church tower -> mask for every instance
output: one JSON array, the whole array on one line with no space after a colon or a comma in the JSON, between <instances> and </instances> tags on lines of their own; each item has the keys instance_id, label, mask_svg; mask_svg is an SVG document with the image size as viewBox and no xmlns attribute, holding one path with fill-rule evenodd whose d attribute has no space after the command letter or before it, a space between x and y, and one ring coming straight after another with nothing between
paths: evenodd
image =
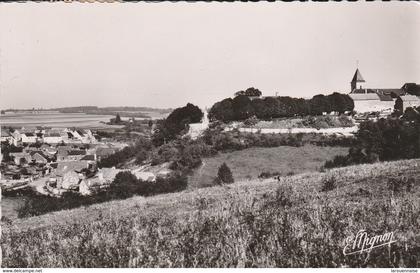
<instances>
[{"instance_id":1,"label":"church tower","mask_svg":"<svg viewBox=\"0 0 420 273\"><path fill-rule=\"evenodd\" d=\"M351 90L350 94L351 93L356 89L357 89L357 83L360 82L365 82L365 81L362 76L359 70L357 68L356 71L351 82ZM361 86L358 87L361 88Z\"/></svg>"}]
</instances>

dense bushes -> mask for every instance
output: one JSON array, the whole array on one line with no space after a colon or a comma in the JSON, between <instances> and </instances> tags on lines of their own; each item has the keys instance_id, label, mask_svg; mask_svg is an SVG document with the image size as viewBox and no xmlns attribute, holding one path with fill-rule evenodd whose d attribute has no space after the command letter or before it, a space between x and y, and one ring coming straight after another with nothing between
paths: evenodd
<instances>
[{"instance_id":1,"label":"dense bushes","mask_svg":"<svg viewBox=\"0 0 420 273\"><path fill-rule=\"evenodd\" d=\"M187 187L187 178L179 172L175 172L169 176L165 178L161 177L157 177L156 181L152 182L144 181L135 177L131 172L125 171L117 174L114 181L111 185L109 192L109 194L116 198L127 198L136 195L148 196L158 194L164 193L175 192L183 190Z\"/></svg>"},{"instance_id":2,"label":"dense bushes","mask_svg":"<svg viewBox=\"0 0 420 273\"><path fill-rule=\"evenodd\" d=\"M355 147L351 148L347 156L340 156L336 157L332 160L325 163L326 168L338 167L355 164L368 163L379 161L384 161L416 158L420 157L420 122L413 120L408 121L401 119L387 118L389 119L381 119L377 122L369 121L361 123L358 131L356 134L356 143Z\"/></svg>"},{"instance_id":3,"label":"dense bushes","mask_svg":"<svg viewBox=\"0 0 420 273\"><path fill-rule=\"evenodd\" d=\"M211 156L216 154L217 152L213 147L205 143L202 139L196 140L192 140L188 138L179 138L163 145L155 149L151 155L151 164L156 165L161 164L167 162L172 162L170 169L184 172L188 172L197 167L201 164L201 158Z\"/></svg>"},{"instance_id":4,"label":"dense bushes","mask_svg":"<svg viewBox=\"0 0 420 273\"><path fill-rule=\"evenodd\" d=\"M117 199L125 199L137 195L147 196L164 193L175 192L183 190L187 187L187 177L178 172L175 172L166 178L158 177L155 182L148 182L137 179L134 175L129 172L119 172L114 181L109 188L94 195L90 196L83 196L76 192L66 192L59 198L31 193L26 195L25 203L20 207L18 209L18 218L41 215L49 212L75 208L109 201Z\"/></svg>"},{"instance_id":5,"label":"dense bushes","mask_svg":"<svg viewBox=\"0 0 420 273\"><path fill-rule=\"evenodd\" d=\"M148 159L150 153L153 147L152 143L149 139L142 137L138 137L134 144L124 148L122 150L118 151L113 154L106 157L102 159L97 163L99 168L119 166L123 164L128 160L135 157L138 164L139 163L147 159Z\"/></svg>"},{"instance_id":6,"label":"dense bushes","mask_svg":"<svg viewBox=\"0 0 420 273\"><path fill-rule=\"evenodd\" d=\"M265 134L243 133L236 130L228 132L223 132L215 130L210 129L204 133L204 138L207 144L212 146L215 150L220 151L226 151L239 150L248 148L253 147L267 147L290 146L298 147L303 145L302 139L304 134Z\"/></svg>"},{"instance_id":7,"label":"dense bushes","mask_svg":"<svg viewBox=\"0 0 420 273\"><path fill-rule=\"evenodd\" d=\"M275 118L300 116L313 115L321 115L324 113L336 112L341 113L354 110L354 101L347 95L336 93L327 96L321 95L315 95L311 100L306 100L301 98L281 97L270 97L250 99L248 95L239 94L233 99L228 98L214 104L210 110L208 116L211 121L219 120L225 122L236 120L245 120L255 115L258 119L267 120Z\"/></svg>"}]
</instances>

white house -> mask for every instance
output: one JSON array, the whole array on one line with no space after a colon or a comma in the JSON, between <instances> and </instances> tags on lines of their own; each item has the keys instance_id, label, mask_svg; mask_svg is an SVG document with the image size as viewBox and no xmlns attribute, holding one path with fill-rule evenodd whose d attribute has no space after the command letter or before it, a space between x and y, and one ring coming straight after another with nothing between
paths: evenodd
<instances>
[{"instance_id":1,"label":"white house","mask_svg":"<svg viewBox=\"0 0 420 273\"><path fill-rule=\"evenodd\" d=\"M36 143L37 139L37 136L33 133L22 133L21 136L22 143Z\"/></svg>"},{"instance_id":2,"label":"white house","mask_svg":"<svg viewBox=\"0 0 420 273\"><path fill-rule=\"evenodd\" d=\"M51 131L43 135L43 141L44 143L55 144L61 143L64 140L59 132L55 132Z\"/></svg>"},{"instance_id":3,"label":"white house","mask_svg":"<svg viewBox=\"0 0 420 273\"><path fill-rule=\"evenodd\" d=\"M5 129L1 129L1 142L9 142L9 143L14 145L17 146L17 142L13 136L10 132L9 130Z\"/></svg>"}]
</instances>

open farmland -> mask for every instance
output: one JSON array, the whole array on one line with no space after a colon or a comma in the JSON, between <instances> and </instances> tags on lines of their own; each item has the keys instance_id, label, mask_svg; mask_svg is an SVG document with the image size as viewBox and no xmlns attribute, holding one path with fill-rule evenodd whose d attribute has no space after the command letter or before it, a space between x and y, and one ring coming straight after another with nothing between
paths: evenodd
<instances>
[{"instance_id":1,"label":"open farmland","mask_svg":"<svg viewBox=\"0 0 420 273\"><path fill-rule=\"evenodd\" d=\"M323 147L311 145L306 145L301 147L283 146L271 148L253 148L227 153L223 153L211 158L204 158L202 166L197 169L189 179L189 185L192 187L204 187L213 185L213 180L215 179L219 167L224 162L228 165L232 172L235 180L246 180L255 179L263 172L268 172L272 173L277 172L282 176L314 171L318 170L326 161L331 159L337 155L344 155L348 153L348 148L340 147Z\"/></svg>"},{"instance_id":2,"label":"open farmland","mask_svg":"<svg viewBox=\"0 0 420 273\"><path fill-rule=\"evenodd\" d=\"M238 182L228 186L199 189L150 197L134 197L126 200L116 201L14 221L3 225L2 243L3 267L420 267L420 243L417 236L420 225L420 167L420 160L405 160L333 169L324 173L317 172L284 177L277 181L273 179ZM373 249L371 253L365 253L347 256L343 254L344 239L362 229L377 234L394 231L396 242L391 245ZM416 181L412 188L396 190L389 187L390 183L402 177ZM337 187L325 192L320 191L325 181L333 178Z\"/></svg>"}]
</instances>

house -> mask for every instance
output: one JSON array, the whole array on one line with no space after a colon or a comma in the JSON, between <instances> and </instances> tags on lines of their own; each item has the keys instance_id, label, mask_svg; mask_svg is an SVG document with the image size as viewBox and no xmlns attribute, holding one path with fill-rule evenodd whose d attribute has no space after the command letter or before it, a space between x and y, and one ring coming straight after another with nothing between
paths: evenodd
<instances>
[{"instance_id":1,"label":"house","mask_svg":"<svg viewBox=\"0 0 420 273\"><path fill-rule=\"evenodd\" d=\"M79 184L82 180L83 179L83 175L73 170L74 171L69 171L64 174L62 178L61 187L62 189L69 190L78 190L79 188Z\"/></svg>"},{"instance_id":2,"label":"house","mask_svg":"<svg viewBox=\"0 0 420 273\"><path fill-rule=\"evenodd\" d=\"M30 152L31 157L33 162L41 164L41 163L44 164L48 163L48 157L41 151L33 151L35 152Z\"/></svg>"},{"instance_id":3,"label":"house","mask_svg":"<svg viewBox=\"0 0 420 273\"><path fill-rule=\"evenodd\" d=\"M87 129L73 129L75 130L70 130L67 132L69 140L70 138L71 140L72 141L70 142L87 144L92 143L96 143L96 140L91 131Z\"/></svg>"},{"instance_id":4,"label":"house","mask_svg":"<svg viewBox=\"0 0 420 273\"><path fill-rule=\"evenodd\" d=\"M96 155L98 160L100 160L109 156L115 153L115 149L107 147L98 147L96 150Z\"/></svg>"},{"instance_id":5,"label":"house","mask_svg":"<svg viewBox=\"0 0 420 273\"><path fill-rule=\"evenodd\" d=\"M105 168L99 169L97 175L94 177L89 179L85 179L80 183L79 188L79 192L83 195L90 195L99 191L107 188L111 185L114 180L116 175L123 170L119 169L118 169L114 168Z\"/></svg>"},{"instance_id":6,"label":"house","mask_svg":"<svg viewBox=\"0 0 420 273\"><path fill-rule=\"evenodd\" d=\"M85 156L86 155L86 151L84 150L72 149L67 152L66 160L79 160Z\"/></svg>"},{"instance_id":7,"label":"house","mask_svg":"<svg viewBox=\"0 0 420 273\"><path fill-rule=\"evenodd\" d=\"M13 133L11 133L15 140L17 145L14 146L18 146L19 142L21 142L22 139L21 134L19 131L20 130L14 130Z\"/></svg>"},{"instance_id":8,"label":"house","mask_svg":"<svg viewBox=\"0 0 420 273\"><path fill-rule=\"evenodd\" d=\"M21 135L21 139L22 143L35 143L37 142L37 138L36 134L32 133L22 133Z\"/></svg>"},{"instance_id":9,"label":"house","mask_svg":"<svg viewBox=\"0 0 420 273\"><path fill-rule=\"evenodd\" d=\"M82 180L79 185L79 193L86 196L87 195L91 195L109 187L111 183L105 180L102 180L98 177L92 177L94 178L86 179Z\"/></svg>"},{"instance_id":10,"label":"house","mask_svg":"<svg viewBox=\"0 0 420 273\"><path fill-rule=\"evenodd\" d=\"M32 158L30 154L25 152L19 152L15 153L10 153L10 155L13 159L15 164L18 165L22 165L33 162L32 161Z\"/></svg>"},{"instance_id":11,"label":"house","mask_svg":"<svg viewBox=\"0 0 420 273\"><path fill-rule=\"evenodd\" d=\"M84 169L89 167L89 163L86 161L62 161L57 163L57 167L55 171L56 175L61 176L70 171L73 171L80 172Z\"/></svg>"},{"instance_id":12,"label":"house","mask_svg":"<svg viewBox=\"0 0 420 273\"><path fill-rule=\"evenodd\" d=\"M155 182L156 180L156 175L151 172L139 171L135 171L133 174L135 175L137 179L144 181L151 182Z\"/></svg>"},{"instance_id":13,"label":"house","mask_svg":"<svg viewBox=\"0 0 420 273\"><path fill-rule=\"evenodd\" d=\"M402 102L403 110L404 111L409 107L420 107L420 97L419 97L412 95L405 95L400 97Z\"/></svg>"},{"instance_id":14,"label":"house","mask_svg":"<svg viewBox=\"0 0 420 273\"><path fill-rule=\"evenodd\" d=\"M7 143L12 144L16 146L17 146L15 139L10 131L11 130L3 129L2 127L1 132L1 142L9 142Z\"/></svg>"},{"instance_id":15,"label":"house","mask_svg":"<svg viewBox=\"0 0 420 273\"><path fill-rule=\"evenodd\" d=\"M46 155L50 158L53 158L57 153L57 149L53 148L54 147L50 147L48 148L43 150L45 155Z\"/></svg>"},{"instance_id":16,"label":"house","mask_svg":"<svg viewBox=\"0 0 420 273\"><path fill-rule=\"evenodd\" d=\"M52 131L50 131L43 135L43 139L44 143L55 144L57 144L63 142L63 139L60 133L58 132Z\"/></svg>"},{"instance_id":17,"label":"house","mask_svg":"<svg viewBox=\"0 0 420 273\"><path fill-rule=\"evenodd\" d=\"M105 168L99 169L97 175L100 180L107 181L108 183L112 183L119 172L124 171L121 169L117 169L114 167L112 168Z\"/></svg>"},{"instance_id":18,"label":"house","mask_svg":"<svg viewBox=\"0 0 420 273\"><path fill-rule=\"evenodd\" d=\"M372 112L380 112L389 111L393 111L396 98L405 94L405 91L401 88L390 88L386 89L376 88L363 88L361 84L366 82L358 69L356 69L355 73L350 84L351 84L351 90L349 96L353 99L354 103L354 111L359 113Z\"/></svg>"}]
</instances>

